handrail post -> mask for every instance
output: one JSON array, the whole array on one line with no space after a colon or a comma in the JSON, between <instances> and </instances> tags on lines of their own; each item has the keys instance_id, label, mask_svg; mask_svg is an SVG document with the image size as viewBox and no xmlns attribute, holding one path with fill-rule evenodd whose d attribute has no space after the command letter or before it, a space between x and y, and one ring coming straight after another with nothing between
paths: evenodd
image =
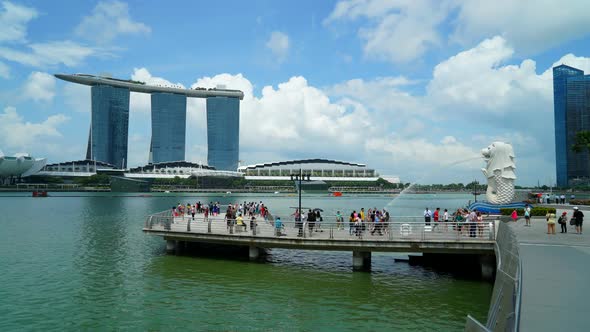
<instances>
[{"instance_id":1,"label":"handrail post","mask_svg":"<svg viewBox=\"0 0 590 332\"><path fill-rule=\"evenodd\" d=\"M211 233L211 219L207 218L208 226L208 233Z\"/></svg>"},{"instance_id":2,"label":"handrail post","mask_svg":"<svg viewBox=\"0 0 590 332\"><path fill-rule=\"evenodd\" d=\"M330 224L330 239L334 239L333 232L333 226L334 225Z\"/></svg>"},{"instance_id":3,"label":"handrail post","mask_svg":"<svg viewBox=\"0 0 590 332\"><path fill-rule=\"evenodd\" d=\"M187 225L187 232L190 232L191 230L190 226L191 218L188 218Z\"/></svg>"}]
</instances>

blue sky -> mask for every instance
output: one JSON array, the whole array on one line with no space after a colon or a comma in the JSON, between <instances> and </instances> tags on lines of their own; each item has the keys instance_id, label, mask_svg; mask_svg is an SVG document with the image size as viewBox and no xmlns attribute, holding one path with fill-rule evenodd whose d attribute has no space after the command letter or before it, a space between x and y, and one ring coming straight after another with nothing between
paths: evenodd
<instances>
[{"instance_id":1,"label":"blue sky","mask_svg":"<svg viewBox=\"0 0 590 332\"><path fill-rule=\"evenodd\" d=\"M223 85L245 91L246 96L241 106L240 159L246 164L297 158L320 157L365 163L385 175L397 175L405 182L441 183L483 181L479 151L497 139L512 142L517 158L517 185L555 182L552 85L550 67L563 62L590 72L590 12L585 1L474 1L345 0L341 1L246 1L203 2L179 1L155 2L87 1L5 1L0 3L0 128L0 149L7 154L25 152L57 162L84 158L90 113L90 89L54 79L52 73L109 73L115 77L140 79L149 83L179 83L186 87ZM150 135L149 96L132 93L130 119L129 166L146 164ZM187 160L206 161L205 101L190 99L187 112ZM472 159L449 167L454 161Z\"/></svg>"}]
</instances>

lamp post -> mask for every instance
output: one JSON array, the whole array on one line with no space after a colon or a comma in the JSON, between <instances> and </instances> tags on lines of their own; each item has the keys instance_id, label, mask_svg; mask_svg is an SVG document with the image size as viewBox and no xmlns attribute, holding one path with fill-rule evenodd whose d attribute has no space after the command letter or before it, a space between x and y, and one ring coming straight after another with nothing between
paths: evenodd
<instances>
[{"instance_id":1,"label":"lamp post","mask_svg":"<svg viewBox=\"0 0 590 332\"><path fill-rule=\"evenodd\" d=\"M298 173L292 174L290 174L291 180L294 180L298 182L298 204L299 222L302 221L301 199L301 182L304 181L310 181L310 174L304 174L302 173L302 169L300 168ZM307 180L305 180L305 177L307 177Z\"/></svg>"},{"instance_id":2,"label":"lamp post","mask_svg":"<svg viewBox=\"0 0 590 332\"><path fill-rule=\"evenodd\" d=\"M474 189L474 193L473 191L474 198L474 202L477 202L477 195L481 194L478 191L478 181L476 180L475 179L473 183Z\"/></svg>"}]
</instances>

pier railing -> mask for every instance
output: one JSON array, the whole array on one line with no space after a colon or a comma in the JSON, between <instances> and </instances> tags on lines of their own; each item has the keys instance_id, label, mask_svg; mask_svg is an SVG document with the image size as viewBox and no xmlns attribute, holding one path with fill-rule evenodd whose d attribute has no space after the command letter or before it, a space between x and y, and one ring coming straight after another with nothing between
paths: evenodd
<instances>
[{"instance_id":1,"label":"pier railing","mask_svg":"<svg viewBox=\"0 0 590 332\"><path fill-rule=\"evenodd\" d=\"M182 232L239 236L246 236L324 240L377 240L387 241L400 240L423 241L430 240L453 241L494 241L496 236L495 223L492 219L485 219L481 222L434 222L426 223L423 217L409 216L400 216L391 218L389 222L362 222L358 223L326 221L315 222L287 220L278 224L274 221L268 221L259 217L252 221L245 217L241 223L235 219L226 219L221 215L205 217L200 214L193 219L191 215L173 216L171 211L165 211L148 216L145 223L145 229L175 233ZM324 219L335 220L335 218L328 217Z\"/></svg>"},{"instance_id":2,"label":"pier railing","mask_svg":"<svg viewBox=\"0 0 590 332\"><path fill-rule=\"evenodd\" d=\"M522 264L520 258L518 241L514 232L508 224L504 223L500 223L497 236L496 247L497 270L490 307L488 313L487 321L485 326L472 317L468 315L465 331L474 332L505 331L519 332L520 311L522 287Z\"/></svg>"}]
</instances>

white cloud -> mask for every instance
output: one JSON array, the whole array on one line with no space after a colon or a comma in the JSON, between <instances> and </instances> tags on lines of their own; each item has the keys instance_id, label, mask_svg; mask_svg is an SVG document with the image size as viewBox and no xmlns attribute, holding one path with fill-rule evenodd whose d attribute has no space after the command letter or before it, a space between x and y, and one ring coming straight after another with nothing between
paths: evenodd
<instances>
[{"instance_id":1,"label":"white cloud","mask_svg":"<svg viewBox=\"0 0 590 332\"><path fill-rule=\"evenodd\" d=\"M394 116L398 122L424 116L432 116L431 109L421 101L421 99L403 90L407 87L416 83L402 76L395 77L379 77L372 80L354 79L350 80L325 88L325 90L330 96L344 98L338 103L351 106L357 103L371 109L378 114L374 118L389 118Z\"/></svg>"},{"instance_id":2,"label":"white cloud","mask_svg":"<svg viewBox=\"0 0 590 332\"><path fill-rule=\"evenodd\" d=\"M285 33L278 31L273 31L270 36L269 39L266 43L266 47L271 50L272 53L276 58L279 63L283 62L286 58L289 52L290 44L289 37Z\"/></svg>"},{"instance_id":3,"label":"white cloud","mask_svg":"<svg viewBox=\"0 0 590 332\"><path fill-rule=\"evenodd\" d=\"M497 36L490 39L486 39L474 48L462 52L440 63L434 68L433 77L427 87L428 94L438 106L452 106L457 112L498 114L503 115L512 111L517 108L524 112L528 109L538 112L538 107L551 104L552 85L550 80L536 74L536 63L528 58L519 65L504 65L512 56L514 51L502 37Z\"/></svg>"},{"instance_id":4,"label":"white cloud","mask_svg":"<svg viewBox=\"0 0 590 332\"><path fill-rule=\"evenodd\" d=\"M550 0L526 1L501 0L497 1L475 0L466 1L404 0L343 0L338 2L331 13L324 21L324 25L333 25L338 23L359 22L358 35L364 43L363 48L366 57L397 63L409 62L420 57L433 48L440 47L452 40L465 46L496 35L504 37L520 54L532 54L544 51L566 42L587 36L590 32L590 13L587 0L573 0L558 2ZM447 29L451 30L449 40L441 36L441 32L447 33Z\"/></svg>"},{"instance_id":5,"label":"white cloud","mask_svg":"<svg viewBox=\"0 0 590 332\"><path fill-rule=\"evenodd\" d=\"M30 99L36 102L40 102L51 103L55 95L55 89L56 81L54 77L48 73L35 71L31 73L27 79L23 88L23 94L22 94L25 99Z\"/></svg>"},{"instance_id":6,"label":"white cloud","mask_svg":"<svg viewBox=\"0 0 590 332\"><path fill-rule=\"evenodd\" d=\"M27 31L27 23L38 16L38 12L33 8L11 3L5 0L2 4L2 10L0 10L0 26L2 27L0 30L0 42L14 41L21 42L25 40Z\"/></svg>"},{"instance_id":7,"label":"white cloud","mask_svg":"<svg viewBox=\"0 0 590 332\"><path fill-rule=\"evenodd\" d=\"M25 51L7 47L0 47L0 57L7 60L35 67L56 66L54 65L62 64L69 67L73 67L81 64L84 59L90 56L109 56L109 54L96 48L86 46L70 41L51 41L53 42L35 43L27 45L30 50Z\"/></svg>"},{"instance_id":8,"label":"white cloud","mask_svg":"<svg viewBox=\"0 0 590 332\"><path fill-rule=\"evenodd\" d=\"M39 151L39 146L43 147L46 144L50 144L51 139L63 137L57 128L70 118L62 114L51 115L45 121L38 123L33 123L26 121L17 113L16 108L10 106L5 108L3 113L0 113L0 145L8 149L23 151L30 151L35 150Z\"/></svg>"},{"instance_id":9,"label":"white cloud","mask_svg":"<svg viewBox=\"0 0 590 332\"><path fill-rule=\"evenodd\" d=\"M2 62L0 62L0 77L3 78L7 79L10 78L10 69L7 65Z\"/></svg>"},{"instance_id":10,"label":"white cloud","mask_svg":"<svg viewBox=\"0 0 590 332\"><path fill-rule=\"evenodd\" d=\"M323 24L331 24L337 21L353 21L363 17L369 22L358 30L359 37L364 41L363 49L366 57L399 63L408 62L423 55L430 47L440 45L442 40L437 28L444 20L450 8L449 1L420 0L416 1L408 1L400 0L396 1L376 0L359 1L355 0L346 0L338 2L335 8Z\"/></svg>"},{"instance_id":11,"label":"white cloud","mask_svg":"<svg viewBox=\"0 0 590 332\"><path fill-rule=\"evenodd\" d=\"M80 24L76 27L75 31L78 36L100 43L107 43L113 40L120 35L147 34L151 33L151 28L143 23L137 22L132 19L129 14L129 9L127 4L119 1L100 1L93 10L92 15L84 17Z\"/></svg>"},{"instance_id":12,"label":"white cloud","mask_svg":"<svg viewBox=\"0 0 590 332\"><path fill-rule=\"evenodd\" d=\"M590 31L590 13L587 0L578 0L557 1L549 0L524 1L502 0L490 1L482 0L461 1L456 21L456 29L452 38L464 44L468 44L493 35L501 35L513 45L515 46L518 52L527 54L539 52L569 41L588 35Z\"/></svg>"}]
</instances>

